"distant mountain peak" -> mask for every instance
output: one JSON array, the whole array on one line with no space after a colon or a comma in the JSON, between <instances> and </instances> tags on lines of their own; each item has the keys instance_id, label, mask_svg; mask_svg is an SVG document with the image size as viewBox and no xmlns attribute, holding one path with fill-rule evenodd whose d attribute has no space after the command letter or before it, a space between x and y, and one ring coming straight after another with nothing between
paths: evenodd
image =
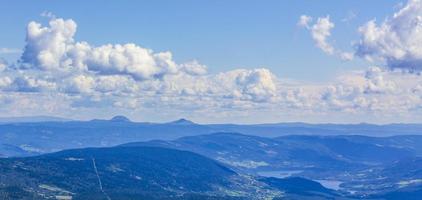
<instances>
[{"instance_id":1,"label":"distant mountain peak","mask_svg":"<svg viewBox=\"0 0 422 200\"><path fill-rule=\"evenodd\" d=\"M118 116L114 116L110 121L117 122L131 122L131 121L130 119L126 117L121 115L116 115Z\"/></svg>"},{"instance_id":2,"label":"distant mountain peak","mask_svg":"<svg viewBox=\"0 0 422 200\"><path fill-rule=\"evenodd\" d=\"M197 124L189 120L182 118L177 120L176 120L169 123L170 124L185 125L190 125Z\"/></svg>"}]
</instances>

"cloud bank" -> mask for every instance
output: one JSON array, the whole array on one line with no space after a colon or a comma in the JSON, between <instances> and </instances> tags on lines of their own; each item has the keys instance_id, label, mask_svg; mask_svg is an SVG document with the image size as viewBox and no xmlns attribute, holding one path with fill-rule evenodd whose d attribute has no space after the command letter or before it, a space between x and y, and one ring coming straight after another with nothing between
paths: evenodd
<instances>
[{"instance_id":1,"label":"cloud bank","mask_svg":"<svg viewBox=\"0 0 422 200\"><path fill-rule=\"evenodd\" d=\"M266 68L238 69L210 74L205 65L196 60L180 63L175 61L171 52L157 52L136 44L108 44L95 46L85 41L76 41L77 23L70 19L51 17L47 26L36 22L30 22L27 27L25 44L20 61L12 65L0 60L0 111L12 115L21 115L48 114L75 118L108 117L115 114L125 114L140 119L173 119L182 116L209 122L311 121L315 122L340 120L356 122L362 120L377 122L400 118L407 120L418 120L417 116L422 116L422 80L418 74L393 71L380 67L372 67L367 70L355 71L340 75L337 79L323 84L315 84L288 80L278 77ZM313 18L303 15L297 24L310 31L317 47L327 53L342 56L346 59L352 59L354 54L339 51L330 44L328 39L334 26L329 17L318 18L313 24ZM392 60L390 53L380 48L373 48L369 41L382 42L381 34L377 33L373 40L362 38L357 55L364 57L379 57ZM408 5L394 16L413 16L408 12L420 12L412 0ZM361 34L366 35L380 29L373 23L374 29L362 28ZM394 19L390 19L383 23L388 24L391 33ZM393 56L396 64L402 58ZM413 24L409 24L405 26L412 30ZM417 57L414 49L414 55L405 57Z\"/></svg>"}]
</instances>

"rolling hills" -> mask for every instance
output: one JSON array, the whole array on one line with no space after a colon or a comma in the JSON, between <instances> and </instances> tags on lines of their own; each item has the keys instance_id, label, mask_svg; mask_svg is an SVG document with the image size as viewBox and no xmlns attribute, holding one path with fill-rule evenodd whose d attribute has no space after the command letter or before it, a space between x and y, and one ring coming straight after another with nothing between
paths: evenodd
<instances>
[{"instance_id":1,"label":"rolling hills","mask_svg":"<svg viewBox=\"0 0 422 200\"><path fill-rule=\"evenodd\" d=\"M17 156L22 156L54 152L66 149L90 147L107 147L132 142L147 141L156 139L163 140L173 140L181 137L202 135L220 132L235 132L250 135L271 138L289 135L318 135L322 136L333 135L361 135L374 137L399 135L418 135L422 134L422 125L416 124L392 124L386 125L354 124L350 125L326 124L287 123L271 124L244 125L226 124L197 124L186 119L182 119L166 123L133 122L123 116L117 116L109 120L71 121L18 122L13 122L0 124L0 145L11 147L6 150L0 146L0 156L4 157Z\"/></svg>"},{"instance_id":2,"label":"rolling hills","mask_svg":"<svg viewBox=\"0 0 422 200\"><path fill-rule=\"evenodd\" d=\"M318 183L301 178L278 179L261 177L256 177L238 173L216 161L197 154L185 151L156 147L127 147L120 146L109 148L93 148L69 150L34 157L16 158L6 158L0 159L0 199L122 199L243 199L271 199L279 197L295 199L300 199L305 197L320 196L335 198L348 199L338 192L324 188Z\"/></svg>"}]
</instances>

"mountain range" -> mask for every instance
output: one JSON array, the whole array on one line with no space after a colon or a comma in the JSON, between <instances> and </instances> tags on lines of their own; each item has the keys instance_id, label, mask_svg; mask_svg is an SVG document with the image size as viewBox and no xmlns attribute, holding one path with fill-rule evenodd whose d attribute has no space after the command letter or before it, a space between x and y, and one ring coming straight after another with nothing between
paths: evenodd
<instances>
[{"instance_id":1,"label":"mountain range","mask_svg":"<svg viewBox=\"0 0 422 200\"><path fill-rule=\"evenodd\" d=\"M282 123L274 124L241 125L229 124L197 124L191 121L184 119L177 120L172 122L164 123L133 122L123 116L116 116L109 120L71 121L16 122L10 123L0 123L0 157L21 156L33 155L53 152L66 149L90 147L108 147L126 143L152 140L156 139L165 140L172 140L187 136L194 136L214 133L219 132L233 132L263 137L271 138L289 135L318 135L322 136L333 135L358 135L378 137L401 135L422 135L422 125L418 124L396 124L382 125L360 124L347 125L329 124Z\"/></svg>"},{"instance_id":2,"label":"mountain range","mask_svg":"<svg viewBox=\"0 0 422 200\"><path fill-rule=\"evenodd\" d=\"M156 147L136 147L120 146L109 148L93 148L69 150L33 157L0 159L0 198L5 199L149 199L270 199L289 197L293 198L318 197L342 197L340 193L323 187L319 183L301 178L292 178L280 179L250 176L238 173L216 161L192 152Z\"/></svg>"},{"instance_id":3,"label":"mountain range","mask_svg":"<svg viewBox=\"0 0 422 200\"><path fill-rule=\"evenodd\" d=\"M409 124L372 125L368 124L345 125L325 124L318 125L298 123L279 124L243 125L224 124L203 125L184 119L163 123L146 123L134 122L123 116L116 116L109 120L69 121L17 122L0 124L0 158L0 179L0 199L262 199L418 199L422 191L422 137L419 124Z\"/></svg>"}]
</instances>

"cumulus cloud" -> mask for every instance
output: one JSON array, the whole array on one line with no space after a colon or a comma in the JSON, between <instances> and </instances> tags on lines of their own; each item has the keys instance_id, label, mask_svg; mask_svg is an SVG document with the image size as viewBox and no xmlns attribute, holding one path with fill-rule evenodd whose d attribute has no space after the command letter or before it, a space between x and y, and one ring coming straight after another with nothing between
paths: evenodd
<instances>
[{"instance_id":1,"label":"cumulus cloud","mask_svg":"<svg viewBox=\"0 0 422 200\"><path fill-rule=\"evenodd\" d=\"M374 61L378 60L384 62L389 68L398 68L416 71L422 70L422 2L419 0L409 0L407 4L393 15L394 16L388 18L381 23L377 24L376 20L371 20L359 28L360 39L356 47L356 54L366 59Z\"/></svg>"},{"instance_id":2,"label":"cumulus cloud","mask_svg":"<svg viewBox=\"0 0 422 200\"><path fill-rule=\"evenodd\" d=\"M278 78L269 70L264 68L250 69L237 69L209 75L206 66L195 60L183 63L176 63L171 52L158 52L133 44L110 44L95 46L83 41L74 41L77 26L74 21L51 17L48 27L35 22L29 23L24 51L16 67L11 67L5 62L0 67L0 111L5 113L32 114L28 112L46 113L73 113L77 118L79 113L84 113L84 117L94 117L85 114L110 113L138 113L159 118L171 116L177 117L188 112L192 116L212 118L217 120L248 118L255 122L258 115L263 119L278 119L301 120L313 117L320 119L324 115L340 116L345 113L349 116L369 116L388 113L392 115L405 114L412 116L422 113L422 80L418 74L403 73L375 67L342 75L336 81L318 84L291 81ZM321 48L332 47L333 54L349 59L353 59L353 54L336 50L328 43L331 30L334 26L328 17L317 19L313 25L311 17L303 16L298 25L315 32L315 39Z\"/></svg>"},{"instance_id":3,"label":"cumulus cloud","mask_svg":"<svg viewBox=\"0 0 422 200\"><path fill-rule=\"evenodd\" d=\"M326 53L330 55L334 53L334 47L327 41L328 39L331 35L331 29L333 29L335 25L330 21L330 17L329 16L323 17L319 17L316 22L312 25L311 23L312 21L312 17L305 15L301 15L298 22L298 26L303 27L309 30L314 41L316 46Z\"/></svg>"},{"instance_id":4,"label":"cumulus cloud","mask_svg":"<svg viewBox=\"0 0 422 200\"><path fill-rule=\"evenodd\" d=\"M38 23L33 21L29 23L27 27L26 44L23 54L21 58L24 63L28 63L37 68L44 70L48 70L57 68L65 68L67 60L66 56L65 56L69 48L74 42L73 37L76 32L76 23L72 20L54 19L49 22L49 27L42 27L42 25Z\"/></svg>"},{"instance_id":5,"label":"cumulus cloud","mask_svg":"<svg viewBox=\"0 0 422 200\"><path fill-rule=\"evenodd\" d=\"M68 78L64 80L61 84L61 91L72 94L81 94L79 93L91 95L96 93L101 94L108 94L110 93L118 95L134 93L141 92L139 88L137 83L132 79L128 77L124 76L116 75L98 76L86 74L79 74L81 75L76 75ZM146 83L142 83L145 85Z\"/></svg>"},{"instance_id":6,"label":"cumulus cloud","mask_svg":"<svg viewBox=\"0 0 422 200\"><path fill-rule=\"evenodd\" d=\"M207 68L206 66L199 63L198 61L194 60L189 62L181 64L181 71L182 71L188 74L193 75L203 75L207 74Z\"/></svg>"},{"instance_id":7,"label":"cumulus cloud","mask_svg":"<svg viewBox=\"0 0 422 200\"><path fill-rule=\"evenodd\" d=\"M75 42L74 37L78 25L71 19L66 20L59 18L52 18L49 23L49 26L45 27L36 22L30 22L27 28L26 45L21 60L25 67L30 68L36 68L47 71L58 71L62 72L87 71L108 75L115 74L129 75L138 80L152 79L161 77L167 74L178 73L178 65L173 61L171 52L160 52L156 53L151 50L132 44L111 44L95 47L86 42Z\"/></svg>"},{"instance_id":8,"label":"cumulus cloud","mask_svg":"<svg viewBox=\"0 0 422 200\"><path fill-rule=\"evenodd\" d=\"M316 46L324 52L329 55L334 55L338 56L341 60L348 61L353 60L354 56L354 53L348 52L343 51L335 48L333 46L329 41L331 34L332 29L335 27L335 24L331 21L329 16L317 18L316 22L312 24L313 18L309 16L305 15L301 15L297 24L300 27L306 28L310 33L313 40Z\"/></svg>"},{"instance_id":9,"label":"cumulus cloud","mask_svg":"<svg viewBox=\"0 0 422 200\"><path fill-rule=\"evenodd\" d=\"M238 72L235 77L236 83L239 89L240 94L244 94L248 95L253 99L259 101L263 101L267 100L276 95L277 90L274 78L275 77L269 70L265 69L256 69L254 70L246 70Z\"/></svg>"},{"instance_id":10,"label":"cumulus cloud","mask_svg":"<svg viewBox=\"0 0 422 200\"><path fill-rule=\"evenodd\" d=\"M393 92L396 90L396 86L394 82L385 80L382 74L382 70L378 67L373 67L366 71L365 76L367 83L365 90L365 92L373 93L372 92L378 93L389 92Z\"/></svg>"},{"instance_id":11,"label":"cumulus cloud","mask_svg":"<svg viewBox=\"0 0 422 200\"><path fill-rule=\"evenodd\" d=\"M92 90L94 86L94 78L84 75L79 75L69 79L67 84L64 86L66 86L65 91L71 93L90 93Z\"/></svg>"},{"instance_id":12,"label":"cumulus cloud","mask_svg":"<svg viewBox=\"0 0 422 200\"><path fill-rule=\"evenodd\" d=\"M86 63L88 70L89 70L104 74L125 74L130 75L135 79L141 80L155 78L159 78L167 74L176 73L177 71L176 65L172 59L172 54L169 52L154 53L150 50L131 44L124 45L114 45L116 46L109 45L96 48L91 52L89 58L86 59Z\"/></svg>"},{"instance_id":13,"label":"cumulus cloud","mask_svg":"<svg viewBox=\"0 0 422 200\"><path fill-rule=\"evenodd\" d=\"M421 83L422 79L419 75L415 74L404 73L400 71L392 71L377 67L372 67L364 71L358 71L340 76L338 82L335 84L327 87L322 96L326 103L330 107L349 112L357 113L361 112L386 114L400 114L420 111L420 104L422 101L419 91L417 93L417 85Z\"/></svg>"},{"instance_id":14,"label":"cumulus cloud","mask_svg":"<svg viewBox=\"0 0 422 200\"><path fill-rule=\"evenodd\" d=\"M205 97L209 98L246 101L255 102L271 101L271 99L277 95L277 81L275 76L267 69L260 68L251 70L243 69L239 69L223 72L214 75L196 76L192 76L188 74L182 74L175 76L170 76L159 82L145 82L143 85L145 91L151 89L161 94L171 94L176 96L181 95L199 98Z\"/></svg>"},{"instance_id":15,"label":"cumulus cloud","mask_svg":"<svg viewBox=\"0 0 422 200\"><path fill-rule=\"evenodd\" d=\"M26 45L21 58L22 65L18 74L9 84L9 91L26 92L54 91L88 99L80 99L76 105L92 102L93 96L97 99L106 98L120 98L124 96L131 99L137 99L137 106L141 99L149 98L153 99L161 97L157 100L164 104L179 101L208 102L207 107L210 104L222 106L229 104L245 105L251 103L272 101L277 95L277 78L267 69L262 68L249 70L240 69L212 75L207 73L207 67L195 60L189 62L178 64L174 61L171 52L155 52L134 44L109 44L96 47L92 46L87 42L78 42L73 38L76 33L77 24L72 19L51 18L48 26L43 26L36 22L30 22L27 28ZM108 101L113 102L113 106L123 107L127 105L136 105L132 103L122 103L129 101L122 99ZM215 103L223 100L227 102Z\"/></svg>"},{"instance_id":16,"label":"cumulus cloud","mask_svg":"<svg viewBox=\"0 0 422 200\"><path fill-rule=\"evenodd\" d=\"M331 34L331 30L335 25L330 20L330 16L325 16L327 17L318 18L316 23L311 27L310 26L311 35L316 44L316 46L328 54L332 54L334 53L334 49L331 44L328 43L327 38L332 35Z\"/></svg>"},{"instance_id":17,"label":"cumulus cloud","mask_svg":"<svg viewBox=\"0 0 422 200\"><path fill-rule=\"evenodd\" d=\"M47 80L41 79L36 78L24 75L16 77L10 85L10 89L21 92L36 92L53 91L55 90L57 86L55 82L51 82Z\"/></svg>"}]
</instances>

